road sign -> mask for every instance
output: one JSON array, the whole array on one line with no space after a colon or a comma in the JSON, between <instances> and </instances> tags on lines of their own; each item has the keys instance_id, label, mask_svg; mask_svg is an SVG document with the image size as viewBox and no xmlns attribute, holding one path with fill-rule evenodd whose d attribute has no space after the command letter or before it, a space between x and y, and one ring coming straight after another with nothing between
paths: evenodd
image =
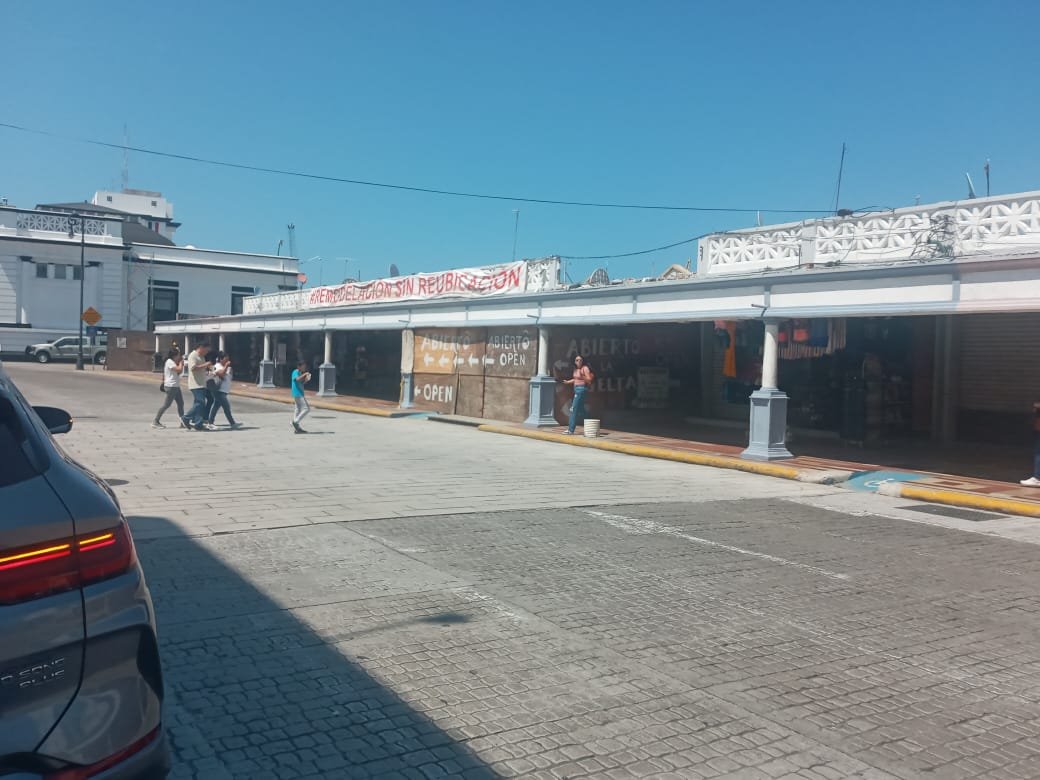
<instances>
[{"instance_id":1,"label":"road sign","mask_svg":"<svg viewBox=\"0 0 1040 780\"><path fill-rule=\"evenodd\" d=\"M88 326L85 330L86 335L92 339L96 336L98 332L98 328L95 326Z\"/></svg>"},{"instance_id":2,"label":"road sign","mask_svg":"<svg viewBox=\"0 0 1040 780\"><path fill-rule=\"evenodd\" d=\"M96 325L102 318L102 314L92 307L89 307L82 313L81 318L83 322L90 326Z\"/></svg>"},{"instance_id":3,"label":"road sign","mask_svg":"<svg viewBox=\"0 0 1040 780\"><path fill-rule=\"evenodd\" d=\"M301 284L306 284L308 280L307 274L301 272L297 274L297 281Z\"/></svg>"}]
</instances>

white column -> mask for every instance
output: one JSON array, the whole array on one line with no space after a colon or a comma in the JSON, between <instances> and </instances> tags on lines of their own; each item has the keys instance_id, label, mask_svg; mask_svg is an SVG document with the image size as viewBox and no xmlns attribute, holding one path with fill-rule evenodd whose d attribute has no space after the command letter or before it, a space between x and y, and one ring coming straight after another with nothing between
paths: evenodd
<instances>
[{"instance_id":1,"label":"white column","mask_svg":"<svg viewBox=\"0 0 1040 780\"><path fill-rule=\"evenodd\" d=\"M159 354L160 348L160 338L158 334L156 334L155 339L155 352Z\"/></svg>"},{"instance_id":2,"label":"white column","mask_svg":"<svg viewBox=\"0 0 1040 780\"><path fill-rule=\"evenodd\" d=\"M188 373L187 362L186 358L190 351L190 337L186 332L184 335L184 346L182 354L185 359L183 362L183 366L182 375L187 377Z\"/></svg>"},{"instance_id":3,"label":"white column","mask_svg":"<svg viewBox=\"0 0 1040 780\"><path fill-rule=\"evenodd\" d=\"M537 370L539 375L544 376L549 374L549 329L541 325L538 330L538 347Z\"/></svg>"},{"instance_id":4,"label":"white column","mask_svg":"<svg viewBox=\"0 0 1040 780\"><path fill-rule=\"evenodd\" d=\"M529 415L523 424L534 427L549 427L557 425L554 416L554 401L556 389L556 381L549 373L550 369L549 360L549 341L550 333L548 327L538 326L538 337L537 372L529 381Z\"/></svg>"},{"instance_id":5,"label":"white column","mask_svg":"<svg viewBox=\"0 0 1040 780\"><path fill-rule=\"evenodd\" d=\"M767 461L793 457L786 447L787 408L788 398L777 386L779 322L768 320L765 324L762 365L762 386L750 396L750 417L749 444L742 454L745 459Z\"/></svg>"},{"instance_id":6,"label":"white column","mask_svg":"<svg viewBox=\"0 0 1040 780\"><path fill-rule=\"evenodd\" d=\"M263 388L274 388L274 365L271 359L271 334L266 331L263 335L263 359L260 363L258 377L258 387Z\"/></svg>"},{"instance_id":7,"label":"white column","mask_svg":"<svg viewBox=\"0 0 1040 780\"><path fill-rule=\"evenodd\" d=\"M318 395L322 397L333 397L337 395L335 388L336 386L336 367L332 362L333 336L333 331L327 329L324 333L324 361L319 368L319 384Z\"/></svg>"},{"instance_id":8,"label":"white column","mask_svg":"<svg viewBox=\"0 0 1040 780\"><path fill-rule=\"evenodd\" d=\"M777 389L778 362L778 344L779 322L766 322L762 363L762 381L761 388L766 389Z\"/></svg>"},{"instance_id":9,"label":"white column","mask_svg":"<svg viewBox=\"0 0 1040 780\"><path fill-rule=\"evenodd\" d=\"M225 338L225 333L218 333L218 347L219 351L225 351L226 347Z\"/></svg>"}]
</instances>

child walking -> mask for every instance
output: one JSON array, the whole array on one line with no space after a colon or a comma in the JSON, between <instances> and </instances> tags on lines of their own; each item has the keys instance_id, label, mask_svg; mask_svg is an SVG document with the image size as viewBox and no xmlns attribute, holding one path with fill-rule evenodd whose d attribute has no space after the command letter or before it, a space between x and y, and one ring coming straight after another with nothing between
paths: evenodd
<instances>
[{"instance_id":1,"label":"child walking","mask_svg":"<svg viewBox=\"0 0 1040 780\"><path fill-rule=\"evenodd\" d=\"M311 411L304 393L304 387L311 377L310 373L307 369L308 362L301 360L291 375L291 390L294 403L294 415L292 421L292 426L296 434L307 433L300 425L303 418Z\"/></svg>"}]
</instances>

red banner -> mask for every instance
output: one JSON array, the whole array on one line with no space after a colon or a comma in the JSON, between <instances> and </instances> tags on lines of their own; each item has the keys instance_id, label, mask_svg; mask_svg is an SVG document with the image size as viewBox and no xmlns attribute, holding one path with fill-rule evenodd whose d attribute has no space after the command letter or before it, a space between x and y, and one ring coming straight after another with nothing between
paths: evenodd
<instances>
[{"instance_id":1,"label":"red banner","mask_svg":"<svg viewBox=\"0 0 1040 780\"><path fill-rule=\"evenodd\" d=\"M412 275L401 277L315 288L307 292L307 298L304 307L309 308L389 301L422 300L444 297L480 297L522 292L526 289L526 262L484 268L462 269Z\"/></svg>"}]
</instances>

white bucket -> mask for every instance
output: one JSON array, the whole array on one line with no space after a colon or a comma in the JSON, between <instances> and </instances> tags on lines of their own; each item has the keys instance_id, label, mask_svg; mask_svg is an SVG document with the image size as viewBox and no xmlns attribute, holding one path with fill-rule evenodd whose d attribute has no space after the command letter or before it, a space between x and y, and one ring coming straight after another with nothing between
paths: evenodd
<instances>
[{"instance_id":1,"label":"white bucket","mask_svg":"<svg viewBox=\"0 0 1040 780\"><path fill-rule=\"evenodd\" d=\"M594 438L599 436L600 428L600 419L586 419L583 426L584 432L584 436L590 438Z\"/></svg>"}]
</instances>

